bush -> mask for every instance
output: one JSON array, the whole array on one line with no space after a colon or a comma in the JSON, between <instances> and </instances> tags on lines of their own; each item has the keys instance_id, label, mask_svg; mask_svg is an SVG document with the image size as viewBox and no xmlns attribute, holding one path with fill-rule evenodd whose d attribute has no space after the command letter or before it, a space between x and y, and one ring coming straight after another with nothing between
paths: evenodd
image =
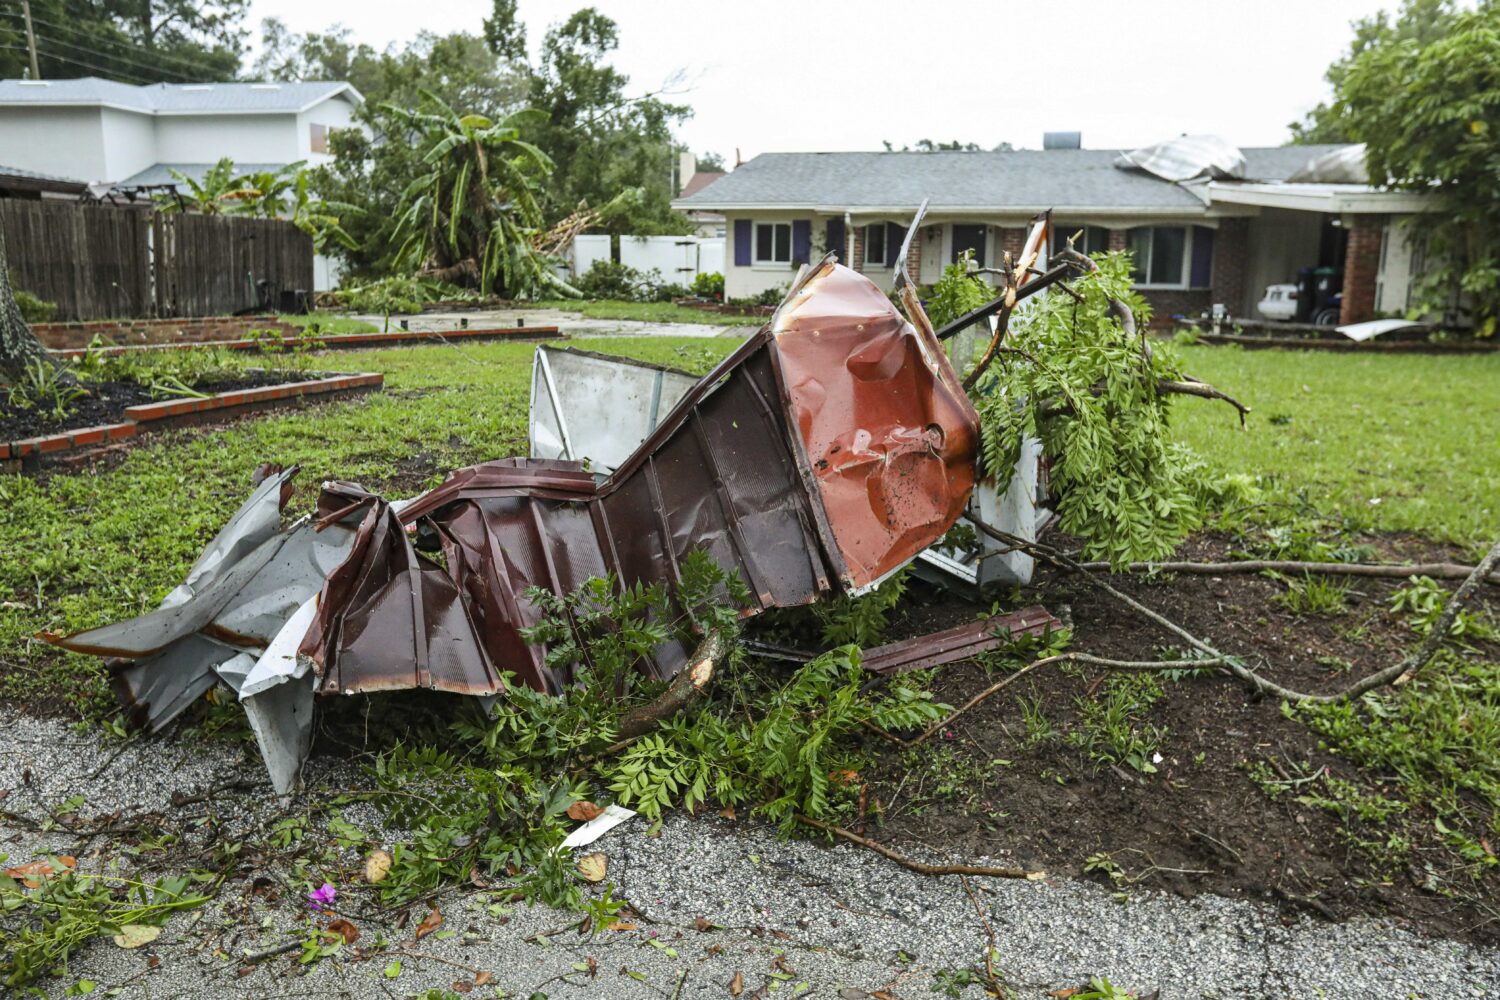
<instances>
[{"instance_id":1,"label":"bush","mask_svg":"<svg viewBox=\"0 0 1500 1000\"><path fill-rule=\"evenodd\" d=\"M642 280L642 274L632 267L610 260L595 260L588 271L577 279L574 285L585 298L633 301L636 296L636 288Z\"/></svg>"},{"instance_id":2,"label":"bush","mask_svg":"<svg viewBox=\"0 0 1500 1000\"><path fill-rule=\"evenodd\" d=\"M28 324L49 322L57 312L56 304L41 299L33 294L17 288L13 291L23 320Z\"/></svg>"},{"instance_id":3,"label":"bush","mask_svg":"<svg viewBox=\"0 0 1500 1000\"><path fill-rule=\"evenodd\" d=\"M720 301L724 298L725 282L724 276L720 273L701 273L696 276L691 287L691 293L696 297Z\"/></svg>"}]
</instances>

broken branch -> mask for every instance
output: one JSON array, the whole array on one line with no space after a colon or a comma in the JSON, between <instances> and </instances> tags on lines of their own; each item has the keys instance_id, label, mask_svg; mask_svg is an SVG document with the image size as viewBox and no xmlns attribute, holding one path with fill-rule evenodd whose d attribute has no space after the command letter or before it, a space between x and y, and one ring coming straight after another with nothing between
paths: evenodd
<instances>
[{"instance_id":1,"label":"broken branch","mask_svg":"<svg viewBox=\"0 0 1500 1000\"><path fill-rule=\"evenodd\" d=\"M664 720L674 717L702 697L713 677L717 663L727 655L731 646L731 639L722 631L717 629L709 632L692 656L688 665L675 676L666 691L652 701L633 709L622 717L619 729L619 742L615 745L621 747L660 725Z\"/></svg>"},{"instance_id":2,"label":"broken branch","mask_svg":"<svg viewBox=\"0 0 1500 1000\"><path fill-rule=\"evenodd\" d=\"M1245 574L1265 572L1298 573L1403 579L1413 576L1425 576L1437 579L1465 579L1476 570L1474 566L1452 563L1383 564L1292 561L1286 560L1246 560L1227 562L1134 562L1115 571L1108 562L1084 562L1079 564L1084 570L1118 572L1199 574L1204 575ZM1484 582L1500 585L1500 572L1484 577Z\"/></svg>"},{"instance_id":3,"label":"broken branch","mask_svg":"<svg viewBox=\"0 0 1500 1000\"><path fill-rule=\"evenodd\" d=\"M910 870L929 875L970 875L1003 878L1038 880L1045 877L1045 873L1029 871L1021 868L1002 868L962 864L936 865L916 861L892 849L842 828L801 814L796 817L799 822L871 850Z\"/></svg>"}]
</instances>

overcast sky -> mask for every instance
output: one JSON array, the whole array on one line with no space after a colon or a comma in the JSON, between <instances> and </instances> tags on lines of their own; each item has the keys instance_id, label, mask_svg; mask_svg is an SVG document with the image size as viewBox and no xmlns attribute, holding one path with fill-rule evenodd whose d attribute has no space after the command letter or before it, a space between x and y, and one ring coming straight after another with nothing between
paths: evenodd
<instances>
[{"instance_id":1,"label":"overcast sky","mask_svg":"<svg viewBox=\"0 0 1500 1000\"><path fill-rule=\"evenodd\" d=\"M1241 146L1277 145L1288 139L1287 124L1327 95L1322 73L1350 41L1350 21L1396 4L1394 0L1094 0L962 3L947 0L811 3L806 0L597 0L595 5L619 23L621 42L613 63L631 78L632 91L656 89L680 71L686 79L676 99L695 108L679 135L693 150L719 152L732 164L737 147L745 159L766 151L865 150L927 138L1038 148L1046 130L1081 130L1085 147L1136 147L1181 133L1216 133ZM298 31L322 30L339 21L377 49L425 30L480 32L489 0L251 0L251 22L258 42L260 18L278 16ZM584 4L578 0L519 0L533 53L546 29Z\"/></svg>"}]
</instances>

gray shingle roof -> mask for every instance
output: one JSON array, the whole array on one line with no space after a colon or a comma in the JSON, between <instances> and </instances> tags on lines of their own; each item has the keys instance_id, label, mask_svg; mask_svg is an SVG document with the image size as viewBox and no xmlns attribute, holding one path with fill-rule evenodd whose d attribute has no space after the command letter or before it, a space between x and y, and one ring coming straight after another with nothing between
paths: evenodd
<instances>
[{"instance_id":1,"label":"gray shingle roof","mask_svg":"<svg viewBox=\"0 0 1500 1000\"><path fill-rule=\"evenodd\" d=\"M364 99L349 83L335 81L262 84L252 83L172 84L162 83L140 86L92 77L41 81L0 80L0 105L44 105L111 106L150 114L296 113L342 92L357 105Z\"/></svg>"},{"instance_id":2,"label":"gray shingle roof","mask_svg":"<svg viewBox=\"0 0 1500 1000\"><path fill-rule=\"evenodd\" d=\"M18 178L32 180L54 182L62 184L84 184L84 182L77 179L0 165L0 177Z\"/></svg>"},{"instance_id":3,"label":"gray shingle roof","mask_svg":"<svg viewBox=\"0 0 1500 1000\"><path fill-rule=\"evenodd\" d=\"M1067 150L980 152L861 152L761 154L691 197L676 200L673 205L687 210L765 207L852 209L898 208L913 209L926 197L932 210L975 208L1019 211L1123 208L1170 211L1202 211L1203 201L1184 188L1140 171L1115 168L1118 150ZM1280 180L1331 146L1244 149L1249 179Z\"/></svg>"},{"instance_id":4,"label":"gray shingle roof","mask_svg":"<svg viewBox=\"0 0 1500 1000\"><path fill-rule=\"evenodd\" d=\"M170 170L175 170L200 183L204 175L215 165L206 163L192 164L165 164L157 163L118 183L117 187L173 184L177 185L176 179L171 175ZM287 165L282 163L274 164L236 163L234 168L236 176L243 174L276 171Z\"/></svg>"}]
</instances>

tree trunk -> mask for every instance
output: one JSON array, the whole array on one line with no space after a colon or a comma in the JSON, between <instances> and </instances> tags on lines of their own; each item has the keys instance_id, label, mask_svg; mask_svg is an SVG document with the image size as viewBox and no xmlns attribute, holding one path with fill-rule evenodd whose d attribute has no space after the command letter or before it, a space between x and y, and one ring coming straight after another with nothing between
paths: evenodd
<instances>
[{"instance_id":1,"label":"tree trunk","mask_svg":"<svg viewBox=\"0 0 1500 1000\"><path fill-rule=\"evenodd\" d=\"M34 370L38 362L54 367L56 362L34 335L23 319L10 282L8 259L3 231L0 229L0 374L13 383L25 377L28 370Z\"/></svg>"}]
</instances>

